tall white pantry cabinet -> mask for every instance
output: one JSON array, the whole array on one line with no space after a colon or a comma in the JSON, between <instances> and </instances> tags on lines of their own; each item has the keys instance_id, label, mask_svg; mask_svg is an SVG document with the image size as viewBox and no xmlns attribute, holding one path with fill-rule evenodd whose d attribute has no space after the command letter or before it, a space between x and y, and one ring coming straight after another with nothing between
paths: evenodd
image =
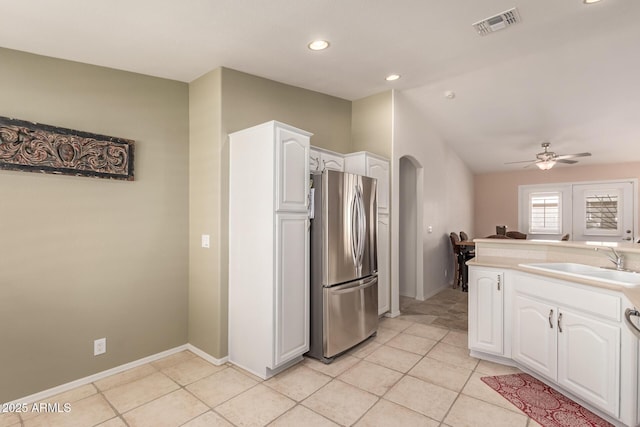
<instances>
[{"instance_id":1,"label":"tall white pantry cabinet","mask_svg":"<svg viewBox=\"0 0 640 427\"><path fill-rule=\"evenodd\" d=\"M260 125L230 134L229 201L229 361L265 379L300 360L309 347L309 219L308 214L310 133L275 121Z\"/></svg>"}]
</instances>

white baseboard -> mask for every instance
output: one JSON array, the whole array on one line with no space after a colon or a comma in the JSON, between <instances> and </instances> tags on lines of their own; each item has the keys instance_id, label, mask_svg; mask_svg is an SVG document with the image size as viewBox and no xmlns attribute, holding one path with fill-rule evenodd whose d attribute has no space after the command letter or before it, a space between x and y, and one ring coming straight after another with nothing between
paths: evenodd
<instances>
[{"instance_id":1,"label":"white baseboard","mask_svg":"<svg viewBox=\"0 0 640 427\"><path fill-rule=\"evenodd\" d=\"M215 365L222 365L228 360L228 356L221 359L215 358L202 350L190 344L185 344L141 359L139 359L89 376L88 376L18 399L11 402L7 402L8 405L15 404L30 404L73 389L99 380L118 373L149 363L182 351L188 350Z\"/></svg>"},{"instance_id":2,"label":"white baseboard","mask_svg":"<svg viewBox=\"0 0 640 427\"><path fill-rule=\"evenodd\" d=\"M186 344L186 349L194 353L205 360L215 365L222 365L228 361L228 356L223 357L225 358L219 359L215 358L197 347L191 344Z\"/></svg>"}]
</instances>

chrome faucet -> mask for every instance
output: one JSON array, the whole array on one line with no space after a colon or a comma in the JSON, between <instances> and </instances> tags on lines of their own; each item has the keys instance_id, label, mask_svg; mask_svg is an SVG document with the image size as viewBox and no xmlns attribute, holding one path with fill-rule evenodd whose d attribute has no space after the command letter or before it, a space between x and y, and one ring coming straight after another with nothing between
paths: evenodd
<instances>
[{"instance_id":1,"label":"chrome faucet","mask_svg":"<svg viewBox=\"0 0 640 427\"><path fill-rule=\"evenodd\" d=\"M614 247L610 247L612 254L608 254L610 261L616 265L616 270L620 271L624 270L624 255L616 251Z\"/></svg>"}]
</instances>

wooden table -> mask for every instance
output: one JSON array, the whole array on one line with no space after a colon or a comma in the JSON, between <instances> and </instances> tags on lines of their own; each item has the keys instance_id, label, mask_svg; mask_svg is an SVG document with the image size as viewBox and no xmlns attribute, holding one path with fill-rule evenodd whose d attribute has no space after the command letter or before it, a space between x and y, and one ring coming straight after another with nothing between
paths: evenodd
<instances>
[{"instance_id":1,"label":"wooden table","mask_svg":"<svg viewBox=\"0 0 640 427\"><path fill-rule=\"evenodd\" d=\"M474 248L475 246L475 242L473 241L458 241L460 242L456 242L456 246L464 247L470 250L470 248Z\"/></svg>"}]
</instances>

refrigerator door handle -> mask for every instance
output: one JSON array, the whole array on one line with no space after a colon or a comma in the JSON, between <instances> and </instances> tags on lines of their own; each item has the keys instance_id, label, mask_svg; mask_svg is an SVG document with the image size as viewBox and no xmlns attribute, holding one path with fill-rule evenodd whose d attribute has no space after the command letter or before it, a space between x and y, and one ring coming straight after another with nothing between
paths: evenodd
<instances>
[{"instance_id":1,"label":"refrigerator door handle","mask_svg":"<svg viewBox=\"0 0 640 427\"><path fill-rule=\"evenodd\" d=\"M357 291L355 290L365 289L377 283L377 276L372 276L372 277L359 281L353 284L337 286L330 288L328 288L332 294L342 294Z\"/></svg>"},{"instance_id":2,"label":"refrigerator door handle","mask_svg":"<svg viewBox=\"0 0 640 427\"><path fill-rule=\"evenodd\" d=\"M356 188L356 192L358 196L358 201L359 215L358 222L359 226L358 253L358 266L361 268L365 250L366 230L366 217L362 191L358 185Z\"/></svg>"},{"instance_id":3,"label":"refrigerator door handle","mask_svg":"<svg viewBox=\"0 0 640 427\"><path fill-rule=\"evenodd\" d=\"M350 213L349 211L350 218L351 234L350 232L351 248L351 252L354 265L358 266L358 260L359 250L358 246L359 242L358 230L357 215L358 205L357 198L357 194L354 190L350 206Z\"/></svg>"}]
</instances>

